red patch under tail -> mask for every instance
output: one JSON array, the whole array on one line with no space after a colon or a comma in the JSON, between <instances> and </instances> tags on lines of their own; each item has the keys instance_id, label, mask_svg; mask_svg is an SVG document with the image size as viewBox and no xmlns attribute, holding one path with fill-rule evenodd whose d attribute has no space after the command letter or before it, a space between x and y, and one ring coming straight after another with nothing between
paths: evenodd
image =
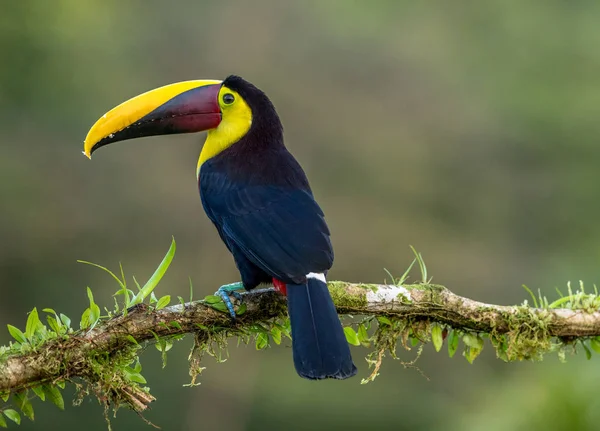
<instances>
[{"instance_id":1,"label":"red patch under tail","mask_svg":"<svg viewBox=\"0 0 600 431\"><path fill-rule=\"evenodd\" d=\"M273 278L273 286L275 289L275 290L279 292L285 296L287 296L287 292L286 285L285 283L275 278Z\"/></svg>"}]
</instances>

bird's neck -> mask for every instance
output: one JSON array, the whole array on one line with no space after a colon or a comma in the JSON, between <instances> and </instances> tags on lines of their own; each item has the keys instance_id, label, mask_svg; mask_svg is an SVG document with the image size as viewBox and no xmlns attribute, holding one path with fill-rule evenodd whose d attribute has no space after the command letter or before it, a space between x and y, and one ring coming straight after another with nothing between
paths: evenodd
<instances>
[{"instance_id":1,"label":"bird's neck","mask_svg":"<svg viewBox=\"0 0 600 431\"><path fill-rule=\"evenodd\" d=\"M274 157L266 157L267 153L277 152L285 149L281 124L276 114L267 121L263 118L249 119L242 121L238 120L234 123L221 123L216 129L209 131L197 164L197 176L199 177L202 165L208 160L227 152L229 158L243 164L267 162Z\"/></svg>"},{"instance_id":2,"label":"bird's neck","mask_svg":"<svg viewBox=\"0 0 600 431\"><path fill-rule=\"evenodd\" d=\"M199 175L201 165L207 160L216 156L239 141L246 136L252 125L252 117L249 110L247 115L238 115L233 118L225 119L220 123L218 127L209 131L198 161L197 168L197 175Z\"/></svg>"}]
</instances>

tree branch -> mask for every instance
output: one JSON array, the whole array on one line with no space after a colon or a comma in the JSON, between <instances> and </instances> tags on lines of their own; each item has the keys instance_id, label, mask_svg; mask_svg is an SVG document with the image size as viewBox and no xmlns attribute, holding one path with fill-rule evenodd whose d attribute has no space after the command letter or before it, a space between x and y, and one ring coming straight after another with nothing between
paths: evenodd
<instances>
[{"instance_id":1,"label":"tree branch","mask_svg":"<svg viewBox=\"0 0 600 431\"><path fill-rule=\"evenodd\" d=\"M214 352L214 343L220 343L232 336L245 337L272 329L274 322L287 318L286 299L271 289L263 289L243 294L246 311L234 321L202 300L158 309L141 303L125 314L101 320L93 329L55 337L19 352L0 355L0 394L13 393L40 385L80 379L99 396L108 401L125 402L137 411L142 411L154 398L137 384L128 365L137 358L138 344L145 341L162 340L188 333L195 333L195 353ZM591 337L600 336L600 314L596 295L586 295L582 291L561 302L571 308L554 309L547 305L543 308L533 308L525 304L518 306L505 306L486 304L456 295L443 286L427 284L400 286L330 282L329 287L339 314L371 316L361 321L372 334L360 340L364 345L373 344L379 363L386 348L393 355L398 338L405 344L409 337L425 342L433 338L437 350L450 330L461 335L473 360L483 346L482 334L486 334L502 359L509 360L536 358L549 351L558 350ZM199 370L199 357L191 362L194 369ZM370 325L379 318L379 327ZM433 327L443 328L436 332Z\"/></svg>"}]
</instances>

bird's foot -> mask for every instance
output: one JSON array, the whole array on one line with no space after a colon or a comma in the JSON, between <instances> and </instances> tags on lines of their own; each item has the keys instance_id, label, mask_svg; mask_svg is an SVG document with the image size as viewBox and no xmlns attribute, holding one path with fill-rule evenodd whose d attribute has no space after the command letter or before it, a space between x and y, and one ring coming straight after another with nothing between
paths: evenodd
<instances>
[{"instance_id":1,"label":"bird's foot","mask_svg":"<svg viewBox=\"0 0 600 431\"><path fill-rule=\"evenodd\" d=\"M244 287L242 282L236 282L221 286L215 293L215 295L221 297L227 308L233 320L237 317L231 300L229 296L230 294L240 301L244 300L243 299L242 295L236 291L243 289Z\"/></svg>"}]
</instances>

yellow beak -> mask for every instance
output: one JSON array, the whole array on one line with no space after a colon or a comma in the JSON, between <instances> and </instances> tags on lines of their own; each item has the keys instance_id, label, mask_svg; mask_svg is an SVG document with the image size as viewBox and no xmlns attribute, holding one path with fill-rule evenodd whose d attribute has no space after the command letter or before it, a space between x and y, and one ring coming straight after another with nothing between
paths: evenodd
<instances>
[{"instance_id":1,"label":"yellow beak","mask_svg":"<svg viewBox=\"0 0 600 431\"><path fill-rule=\"evenodd\" d=\"M203 131L217 127L221 120L221 114L218 98L221 82L217 80L195 80L171 84L147 92L126 101L104 114L90 129L84 141L84 153L89 159L96 149L111 143L124 140L147 136L181 133L190 133Z\"/></svg>"}]
</instances>

